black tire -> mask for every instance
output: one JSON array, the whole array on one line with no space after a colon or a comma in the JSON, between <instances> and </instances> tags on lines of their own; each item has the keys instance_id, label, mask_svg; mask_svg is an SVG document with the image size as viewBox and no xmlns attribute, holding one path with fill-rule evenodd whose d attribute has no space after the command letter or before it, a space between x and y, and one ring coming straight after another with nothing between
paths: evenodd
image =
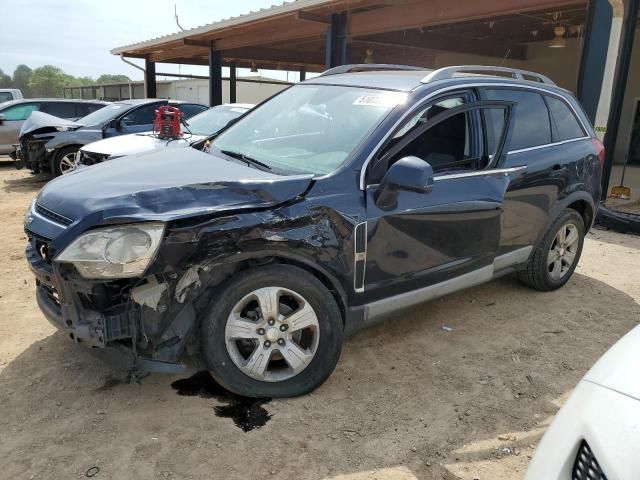
<instances>
[{"instance_id":1,"label":"black tire","mask_svg":"<svg viewBox=\"0 0 640 480\"><path fill-rule=\"evenodd\" d=\"M562 287L569 279L572 275L579 261L583 246L585 233L584 221L580 214L572 209L565 209L559 217L553 222L536 248L530 258L525 268L517 273L520 281L529 286L541 291L551 291ZM548 256L554 242L557 234L566 224L571 224L576 227L578 234L578 244L573 263L567 271L560 279L553 279L549 271Z\"/></svg>"},{"instance_id":2,"label":"black tire","mask_svg":"<svg viewBox=\"0 0 640 480\"><path fill-rule=\"evenodd\" d=\"M59 150L55 155L52 161L51 168L51 172L54 177L57 177L63 174L61 166L62 160L65 156L77 153L80 148L79 146L69 146Z\"/></svg>"},{"instance_id":3,"label":"black tire","mask_svg":"<svg viewBox=\"0 0 640 480\"><path fill-rule=\"evenodd\" d=\"M340 311L331 293L319 280L304 270L290 265L272 265L246 270L234 276L215 292L215 298L201 326L201 335L202 351L211 374L223 387L236 394L249 397L292 397L308 393L322 384L333 371L338 361L341 351L343 332L343 324ZM293 377L275 382L255 379L246 374L235 364L228 351L225 339L225 329L229 315L234 307L247 295L256 290L265 287L278 287L288 289L302 296L315 311L319 327L319 337L315 355L308 365Z\"/></svg>"}]
</instances>

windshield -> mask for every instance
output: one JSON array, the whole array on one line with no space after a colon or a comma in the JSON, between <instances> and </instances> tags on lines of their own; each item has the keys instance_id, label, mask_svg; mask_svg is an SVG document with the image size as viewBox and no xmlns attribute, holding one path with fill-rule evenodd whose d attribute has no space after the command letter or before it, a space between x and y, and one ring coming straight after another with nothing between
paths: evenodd
<instances>
[{"instance_id":1,"label":"windshield","mask_svg":"<svg viewBox=\"0 0 640 480\"><path fill-rule=\"evenodd\" d=\"M77 120L76 122L84 126L104 124L106 122L111 120L131 108L131 105L122 103L114 103L99 109L88 115Z\"/></svg>"},{"instance_id":2,"label":"windshield","mask_svg":"<svg viewBox=\"0 0 640 480\"><path fill-rule=\"evenodd\" d=\"M247 156L275 169L289 173L309 173L320 175L330 173L340 166L357 146L382 119L397 105L406 99L406 93L340 86L316 85L297 85L276 96L232 126L213 141L213 145L218 151L231 152L237 157Z\"/></svg>"},{"instance_id":3,"label":"windshield","mask_svg":"<svg viewBox=\"0 0 640 480\"><path fill-rule=\"evenodd\" d=\"M13 100L13 96L12 93L8 92L0 92L0 103L3 103L7 101Z\"/></svg>"},{"instance_id":4,"label":"windshield","mask_svg":"<svg viewBox=\"0 0 640 480\"><path fill-rule=\"evenodd\" d=\"M209 136L215 133L224 127L232 120L245 113L248 110L245 108L225 106L221 106L212 108L190 118L187 122L188 128L191 133L195 135Z\"/></svg>"}]
</instances>

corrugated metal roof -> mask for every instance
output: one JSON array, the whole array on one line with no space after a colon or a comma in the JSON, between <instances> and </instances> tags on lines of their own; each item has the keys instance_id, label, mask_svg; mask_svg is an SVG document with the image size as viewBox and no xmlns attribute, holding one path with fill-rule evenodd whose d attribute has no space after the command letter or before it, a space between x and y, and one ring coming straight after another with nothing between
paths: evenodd
<instances>
[{"instance_id":1,"label":"corrugated metal roof","mask_svg":"<svg viewBox=\"0 0 640 480\"><path fill-rule=\"evenodd\" d=\"M215 22L183 31L112 49L111 53L115 55L124 54L130 51L149 47L202 34L209 33L239 25L245 23L295 12L307 8L311 8L333 3L336 0L293 0L286 1L279 5L275 5L245 14L220 20Z\"/></svg>"}]
</instances>

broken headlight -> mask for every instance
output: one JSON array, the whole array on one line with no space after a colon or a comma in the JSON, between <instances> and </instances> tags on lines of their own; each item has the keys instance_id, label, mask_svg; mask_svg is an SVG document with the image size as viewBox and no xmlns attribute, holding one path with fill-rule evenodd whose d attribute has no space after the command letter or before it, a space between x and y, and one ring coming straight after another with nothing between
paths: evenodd
<instances>
[{"instance_id":1,"label":"broken headlight","mask_svg":"<svg viewBox=\"0 0 640 480\"><path fill-rule=\"evenodd\" d=\"M143 273L153 258L160 244L164 230L164 223L142 223L113 227L103 228L90 231L78 237L57 257L55 261L72 263L83 277L91 279L116 278L125 278L138 276Z\"/></svg>"}]
</instances>

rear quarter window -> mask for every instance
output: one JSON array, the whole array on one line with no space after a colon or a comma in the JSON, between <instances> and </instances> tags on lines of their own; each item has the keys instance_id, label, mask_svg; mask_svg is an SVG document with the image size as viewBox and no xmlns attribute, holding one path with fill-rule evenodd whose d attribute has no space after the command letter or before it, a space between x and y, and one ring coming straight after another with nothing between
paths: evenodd
<instances>
[{"instance_id":1,"label":"rear quarter window","mask_svg":"<svg viewBox=\"0 0 640 480\"><path fill-rule=\"evenodd\" d=\"M508 146L508 150L517 150L550 144L552 142L551 127L548 109L542 95L535 92L504 89L488 89L484 92L488 100L500 100L511 101L515 103L513 129L510 142Z\"/></svg>"},{"instance_id":2,"label":"rear quarter window","mask_svg":"<svg viewBox=\"0 0 640 480\"><path fill-rule=\"evenodd\" d=\"M183 114L185 119L191 118L193 116L207 110L207 108L201 105L195 104L180 104L176 106L183 112Z\"/></svg>"},{"instance_id":3,"label":"rear quarter window","mask_svg":"<svg viewBox=\"0 0 640 480\"><path fill-rule=\"evenodd\" d=\"M554 141L561 141L584 137L586 134L575 115L567 104L563 101L557 98L547 95L545 98L548 105L554 127Z\"/></svg>"}]
</instances>

